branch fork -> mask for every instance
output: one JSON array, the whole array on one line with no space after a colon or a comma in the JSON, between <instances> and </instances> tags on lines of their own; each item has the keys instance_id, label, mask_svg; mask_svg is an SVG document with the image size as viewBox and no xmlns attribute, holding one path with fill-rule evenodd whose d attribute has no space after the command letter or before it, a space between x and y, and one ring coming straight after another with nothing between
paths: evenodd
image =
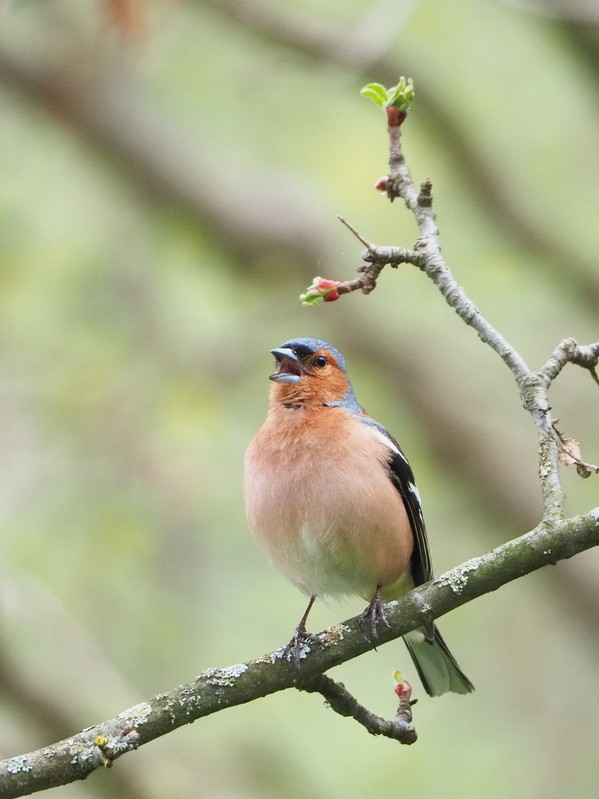
<instances>
[{"instance_id":1,"label":"branch fork","mask_svg":"<svg viewBox=\"0 0 599 799\"><path fill-rule=\"evenodd\" d=\"M582 478L599 472L599 467L583 460L578 442L561 434L552 416L547 390L568 362L587 369L598 386L599 342L580 347L573 338L564 339L556 348L544 366L538 371L531 370L518 352L485 318L456 281L441 254L436 216L433 209L432 181L426 178L416 190L402 150L400 124L388 126L389 146L389 174L377 182L376 189L385 190L391 202L400 197L415 217L420 233L413 249L376 245L370 242L344 218L339 219L366 248L361 256L365 264L358 268L360 276L352 280L336 283L337 297L359 289L364 295L372 292L384 267L410 264L420 269L433 281L448 303L464 322L475 329L480 339L491 347L504 361L514 376L523 406L531 415L540 437L540 457L539 468L546 507L553 513L558 505L563 507L563 498L556 499L560 490L559 465L574 465ZM547 446L553 447L554 453L548 459ZM364 89L363 94L383 105ZM552 481L548 481L548 470L554 472Z\"/></svg>"}]
</instances>

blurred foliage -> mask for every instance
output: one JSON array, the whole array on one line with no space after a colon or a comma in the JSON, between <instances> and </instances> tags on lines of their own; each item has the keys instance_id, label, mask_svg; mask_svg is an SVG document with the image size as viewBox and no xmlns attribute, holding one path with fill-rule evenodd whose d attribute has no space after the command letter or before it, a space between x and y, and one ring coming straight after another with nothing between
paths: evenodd
<instances>
[{"instance_id":1,"label":"blurred foliage","mask_svg":"<svg viewBox=\"0 0 599 799\"><path fill-rule=\"evenodd\" d=\"M14 0L0 6L0 317L2 389L0 395L0 609L0 757L48 744L202 671L255 656L286 642L305 602L264 560L247 533L241 496L242 454L265 414L271 348L296 335L321 335L344 351L361 402L399 438L412 461L424 497L435 567L438 572L526 530L537 521L536 437L504 365L451 313L422 275L409 267L384 273L377 291L306 310L297 299L314 275L349 280L360 262L360 247L335 218L341 213L374 243L412 246L416 225L399 203L390 206L371 187L386 170L385 122L358 94L365 80L391 84L402 73L414 77L417 98L404 129L405 150L416 180L432 177L445 257L474 301L533 366L541 365L562 337L596 340L599 282L597 209L599 22L585 2L512 4L491 0L214 1ZM431 797L595 797L598 778L596 707L597 552L524 579L441 620L445 636L478 690L472 697L421 698L414 717L421 740L411 749L368 737L360 727L328 711L316 697L287 693L207 719L120 760L112 771L54 792L55 796L290 797L426 796ZM396 643L341 668L336 675L370 708L388 717L394 710L391 675L398 666L412 680L406 651ZM597 393L587 375L568 367L551 393L563 431L581 440L586 458L598 461ZM564 475L571 513L597 504L597 481L580 481L573 472ZM311 622L316 629L361 610L359 601L317 607Z\"/></svg>"}]
</instances>

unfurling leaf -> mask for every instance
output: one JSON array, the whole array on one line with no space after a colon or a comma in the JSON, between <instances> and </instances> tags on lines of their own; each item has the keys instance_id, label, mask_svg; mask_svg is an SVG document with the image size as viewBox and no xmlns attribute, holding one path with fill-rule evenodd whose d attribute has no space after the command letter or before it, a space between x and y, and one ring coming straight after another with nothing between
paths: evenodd
<instances>
[{"instance_id":1,"label":"unfurling leaf","mask_svg":"<svg viewBox=\"0 0 599 799\"><path fill-rule=\"evenodd\" d=\"M399 127L405 119L414 99L414 86L411 78L406 78L402 76L396 85L388 89L378 83L370 83L361 89L361 94L370 99L386 111L388 127Z\"/></svg>"},{"instance_id":2,"label":"unfurling leaf","mask_svg":"<svg viewBox=\"0 0 599 799\"><path fill-rule=\"evenodd\" d=\"M388 97L387 89L379 83L371 83L361 89L361 95L369 98L378 105L382 107L386 104Z\"/></svg>"},{"instance_id":3,"label":"unfurling leaf","mask_svg":"<svg viewBox=\"0 0 599 799\"><path fill-rule=\"evenodd\" d=\"M387 105L395 107L406 113L410 108L414 98L414 89L413 82L411 78L406 79L402 76L399 80L397 85L388 90Z\"/></svg>"}]
</instances>

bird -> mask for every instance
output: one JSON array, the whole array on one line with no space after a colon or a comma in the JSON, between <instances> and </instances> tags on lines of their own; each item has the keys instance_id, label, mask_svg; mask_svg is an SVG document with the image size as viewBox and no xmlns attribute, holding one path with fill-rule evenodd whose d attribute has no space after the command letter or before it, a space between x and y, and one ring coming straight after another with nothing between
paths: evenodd
<instances>
[{"instance_id":1,"label":"bird","mask_svg":"<svg viewBox=\"0 0 599 799\"><path fill-rule=\"evenodd\" d=\"M300 337L271 350L275 360L266 419L246 451L244 475L244 497L248 524L255 538L275 567L310 600L284 652L298 664L303 644L311 638L306 628L308 614L317 598L360 596L369 603L362 615L375 639L379 623L387 623L383 604L432 579L433 573L420 497L409 462L395 439L381 424L370 417L358 401L350 381L343 356L336 347L318 338ZM404 636L404 640L426 693L433 697L450 692L465 694L475 690L451 653L434 622L429 622Z\"/></svg>"}]
</instances>

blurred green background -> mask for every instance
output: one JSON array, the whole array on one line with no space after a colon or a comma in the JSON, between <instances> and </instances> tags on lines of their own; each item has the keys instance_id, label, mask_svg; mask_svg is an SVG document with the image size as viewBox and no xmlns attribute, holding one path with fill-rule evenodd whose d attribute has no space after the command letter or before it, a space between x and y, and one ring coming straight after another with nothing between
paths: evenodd
<instances>
[{"instance_id":1,"label":"blurred green background","mask_svg":"<svg viewBox=\"0 0 599 799\"><path fill-rule=\"evenodd\" d=\"M387 168L384 115L358 93L368 80L392 85L400 73L414 77L417 98L403 136L414 179L432 178L444 256L476 304L536 368L562 338L596 341L599 291L597 184L599 177L599 13L594 2L455 0L220 0L3 1L0 5L0 461L0 758L49 744L212 667L253 658L287 641L305 602L264 559L247 532L241 494L243 454L265 414L272 347L300 334L324 337L344 351L360 401L400 439L412 462L424 501L435 568L439 572L532 528L540 512L535 433L506 368L447 307L432 285L411 266L384 272L377 291L306 310L297 299L315 274L349 280L360 263L361 247L335 218L341 213L374 243L411 246L418 233L402 204L390 205L371 188ZM54 797L214 798L313 797L581 797L597 797L599 557L592 551L488 594L440 621L443 634L478 690L472 697L425 697L400 641L333 671L375 713L394 714L391 673L398 667L415 684L418 743L411 748L375 738L327 709L318 697L289 692L216 715L150 744L85 782L54 790ZM582 441L585 458L598 461L597 389L583 371L568 367L551 392L562 430ZM597 478L583 481L568 471L564 481L572 514L597 505ZM310 624L315 630L362 610L360 600L317 607Z\"/></svg>"}]
</instances>

